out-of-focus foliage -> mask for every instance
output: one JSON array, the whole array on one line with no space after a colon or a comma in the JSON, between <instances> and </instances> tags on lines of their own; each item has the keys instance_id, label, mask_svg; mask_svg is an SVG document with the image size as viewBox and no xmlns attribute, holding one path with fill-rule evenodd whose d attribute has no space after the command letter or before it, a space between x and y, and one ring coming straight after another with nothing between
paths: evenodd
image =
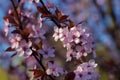
<instances>
[{"instance_id":1,"label":"out-of-focus foliage","mask_svg":"<svg viewBox=\"0 0 120 80\"><path fill-rule=\"evenodd\" d=\"M8 80L8 75L6 71L4 69L0 68L0 80Z\"/></svg>"}]
</instances>

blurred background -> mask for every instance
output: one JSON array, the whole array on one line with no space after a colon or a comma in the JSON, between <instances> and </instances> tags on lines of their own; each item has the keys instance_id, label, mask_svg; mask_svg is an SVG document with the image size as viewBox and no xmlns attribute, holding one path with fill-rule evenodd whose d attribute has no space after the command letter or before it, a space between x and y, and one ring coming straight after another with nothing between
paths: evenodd
<instances>
[{"instance_id":1,"label":"blurred background","mask_svg":"<svg viewBox=\"0 0 120 80\"><path fill-rule=\"evenodd\" d=\"M101 75L100 80L120 80L120 0L42 0L44 1L46 5L51 5L51 4L58 7L63 13L69 15L70 19L74 21L75 24L78 24L83 21L89 25L89 27L93 32L96 44L96 55L97 53L96 61L98 64L98 71L100 75ZM9 8L12 8L12 6L10 2L10 0L0 0L0 80L2 80L28 80L23 77L26 77L26 72L27 72L26 68L21 65L24 65L24 61L20 58L18 57L10 58L10 54L12 53L7 53L7 54L4 52L5 50L9 45L6 38L4 37L2 32L3 30L4 24L3 17L6 15ZM20 79L19 76L22 76L22 78ZM28 6L27 2L26 5ZM52 26L52 25L53 24L49 25Z\"/></svg>"}]
</instances>

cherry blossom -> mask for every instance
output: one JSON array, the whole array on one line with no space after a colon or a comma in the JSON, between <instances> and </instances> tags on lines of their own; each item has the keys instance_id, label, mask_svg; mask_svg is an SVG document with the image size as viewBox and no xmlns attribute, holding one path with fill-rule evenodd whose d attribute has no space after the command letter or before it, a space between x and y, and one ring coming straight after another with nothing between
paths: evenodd
<instances>
[{"instance_id":1,"label":"cherry blossom","mask_svg":"<svg viewBox=\"0 0 120 80\"><path fill-rule=\"evenodd\" d=\"M27 42L24 40L22 41L21 41L20 45L16 50L16 51L19 56L23 56L28 57L32 54L32 50L29 48L32 46L32 42L31 41Z\"/></svg>"},{"instance_id":2,"label":"cherry blossom","mask_svg":"<svg viewBox=\"0 0 120 80\"><path fill-rule=\"evenodd\" d=\"M69 42L70 40L68 39L70 39L68 27L64 28L63 29L63 33L62 31L63 36L59 39L63 42L63 46L65 47L69 47L70 46Z\"/></svg>"},{"instance_id":3,"label":"cherry blossom","mask_svg":"<svg viewBox=\"0 0 120 80\"><path fill-rule=\"evenodd\" d=\"M55 49L47 46L48 45L44 45L41 47L43 48L37 51L41 54L43 54L41 55L45 58L51 57L55 57L54 53L55 51Z\"/></svg>"},{"instance_id":4,"label":"cherry blossom","mask_svg":"<svg viewBox=\"0 0 120 80\"><path fill-rule=\"evenodd\" d=\"M5 36L7 36L9 31L9 21L7 20L5 21L4 22L4 26L5 24L4 28Z\"/></svg>"},{"instance_id":5,"label":"cherry blossom","mask_svg":"<svg viewBox=\"0 0 120 80\"><path fill-rule=\"evenodd\" d=\"M67 57L66 61L71 61L73 57L77 56L76 55L75 51L74 53L72 49L71 49L69 50L68 50L66 54L66 59Z\"/></svg>"},{"instance_id":6,"label":"cherry blossom","mask_svg":"<svg viewBox=\"0 0 120 80\"><path fill-rule=\"evenodd\" d=\"M57 63L55 62L48 62L48 69L46 71L47 74L50 75L52 74L57 77L64 74L63 68L59 67Z\"/></svg>"},{"instance_id":7,"label":"cherry blossom","mask_svg":"<svg viewBox=\"0 0 120 80\"><path fill-rule=\"evenodd\" d=\"M40 38L44 40L45 38L45 36L44 36L46 32L44 32L46 31L37 26L33 25L32 26L33 31L29 36L29 37Z\"/></svg>"},{"instance_id":8,"label":"cherry blossom","mask_svg":"<svg viewBox=\"0 0 120 80\"><path fill-rule=\"evenodd\" d=\"M62 32L63 32L62 28L54 27L55 34L54 32L53 36L55 41L56 41L62 37Z\"/></svg>"},{"instance_id":9,"label":"cherry blossom","mask_svg":"<svg viewBox=\"0 0 120 80\"><path fill-rule=\"evenodd\" d=\"M76 29L78 28L74 27L70 29L70 33L71 37L70 42L75 42L77 45L80 41L79 36L80 38L80 32Z\"/></svg>"},{"instance_id":10,"label":"cherry blossom","mask_svg":"<svg viewBox=\"0 0 120 80\"><path fill-rule=\"evenodd\" d=\"M79 55L83 56L87 56L87 52L84 48L83 46L76 46L76 51L77 51Z\"/></svg>"},{"instance_id":11,"label":"cherry blossom","mask_svg":"<svg viewBox=\"0 0 120 80\"><path fill-rule=\"evenodd\" d=\"M11 48L18 48L19 47L19 43L21 39L21 36L17 34L13 35L15 36L9 38L9 40L11 44Z\"/></svg>"},{"instance_id":12,"label":"cherry blossom","mask_svg":"<svg viewBox=\"0 0 120 80\"><path fill-rule=\"evenodd\" d=\"M58 28L57 28L53 36L56 41L59 39L62 41L63 45L63 46L67 48L67 52L66 54L67 60L65 61L71 61L72 58L74 58L78 59L83 56L87 56L88 53L96 52L93 50L95 50L94 47L96 45L92 44L94 43L93 37L92 37L90 32L87 28L80 25L76 26L75 26L69 29L67 28L69 27L63 28L62 29L60 33ZM61 35L60 37L58 36Z\"/></svg>"},{"instance_id":13,"label":"cherry blossom","mask_svg":"<svg viewBox=\"0 0 120 80\"><path fill-rule=\"evenodd\" d=\"M97 65L93 59L88 62L85 62L79 65L76 70L74 70L75 75L76 75L74 80L96 80L99 76L96 72L95 74L95 69L97 66Z\"/></svg>"}]
</instances>

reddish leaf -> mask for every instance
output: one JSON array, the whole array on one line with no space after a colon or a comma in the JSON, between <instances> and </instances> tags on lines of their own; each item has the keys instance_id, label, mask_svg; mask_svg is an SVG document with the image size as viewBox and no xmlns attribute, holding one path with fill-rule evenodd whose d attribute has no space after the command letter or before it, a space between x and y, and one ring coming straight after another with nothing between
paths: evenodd
<instances>
[{"instance_id":1,"label":"reddish leaf","mask_svg":"<svg viewBox=\"0 0 120 80\"><path fill-rule=\"evenodd\" d=\"M45 75L45 72L41 70L37 69L31 69L28 71L32 71L34 74L34 78L37 78L43 75Z\"/></svg>"},{"instance_id":2,"label":"reddish leaf","mask_svg":"<svg viewBox=\"0 0 120 80\"><path fill-rule=\"evenodd\" d=\"M16 33L20 34L20 31L19 30L15 30L11 32L13 33L17 34Z\"/></svg>"},{"instance_id":3,"label":"reddish leaf","mask_svg":"<svg viewBox=\"0 0 120 80\"><path fill-rule=\"evenodd\" d=\"M43 44L42 41L40 41L38 47L39 45L39 49L41 49Z\"/></svg>"},{"instance_id":4,"label":"reddish leaf","mask_svg":"<svg viewBox=\"0 0 120 80\"><path fill-rule=\"evenodd\" d=\"M42 13L41 18L49 17L47 18L52 18L53 16L49 14L43 14Z\"/></svg>"},{"instance_id":5,"label":"reddish leaf","mask_svg":"<svg viewBox=\"0 0 120 80\"><path fill-rule=\"evenodd\" d=\"M15 53L10 56L13 57L17 55L17 53Z\"/></svg>"},{"instance_id":6,"label":"reddish leaf","mask_svg":"<svg viewBox=\"0 0 120 80\"><path fill-rule=\"evenodd\" d=\"M64 15L60 17L60 21L63 21L67 19L69 17L66 15Z\"/></svg>"},{"instance_id":7,"label":"reddish leaf","mask_svg":"<svg viewBox=\"0 0 120 80\"><path fill-rule=\"evenodd\" d=\"M32 46L37 50L42 49L42 44L43 44L41 40L38 44L33 44Z\"/></svg>"},{"instance_id":8,"label":"reddish leaf","mask_svg":"<svg viewBox=\"0 0 120 80\"><path fill-rule=\"evenodd\" d=\"M15 22L16 22L17 26L19 25L18 17L15 11L13 11L11 15L12 15Z\"/></svg>"},{"instance_id":9,"label":"reddish leaf","mask_svg":"<svg viewBox=\"0 0 120 80\"><path fill-rule=\"evenodd\" d=\"M69 27L71 27L69 28L74 27L74 23L70 20L69 21Z\"/></svg>"},{"instance_id":10,"label":"reddish leaf","mask_svg":"<svg viewBox=\"0 0 120 80\"><path fill-rule=\"evenodd\" d=\"M21 33L23 37L28 37L30 33L30 30L26 28L27 29L22 30Z\"/></svg>"},{"instance_id":11,"label":"reddish leaf","mask_svg":"<svg viewBox=\"0 0 120 80\"><path fill-rule=\"evenodd\" d=\"M43 7L39 6L37 6L37 10L42 13L47 13L47 12Z\"/></svg>"},{"instance_id":12,"label":"reddish leaf","mask_svg":"<svg viewBox=\"0 0 120 80\"><path fill-rule=\"evenodd\" d=\"M57 17L59 18L57 19L60 19L62 15L62 14L58 9L57 7L55 11Z\"/></svg>"},{"instance_id":13,"label":"reddish leaf","mask_svg":"<svg viewBox=\"0 0 120 80\"><path fill-rule=\"evenodd\" d=\"M39 50L39 46L35 44L31 45L37 50Z\"/></svg>"},{"instance_id":14,"label":"reddish leaf","mask_svg":"<svg viewBox=\"0 0 120 80\"><path fill-rule=\"evenodd\" d=\"M8 20L10 24L11 23L13 25L18 25L14 19L10 16L5 16L4 19L5 21Z\"/></svg>"},{"instance_id":15,"label":"reddish leaf","mask_svg":"<svg viewBox=\"0 0 120 80\"><path fill-rule=\"evenodd\" d=\"M13 49L10 47L5 50L7 52L15 51L15 49Z\"/></svg>"},{"instance_id":16,"label":"reddish leaf","mask_svg":"<svg viewBox=\"0 0 120 80\"><path fill-rule=\"evenodd\" d=\"M59 8L56 8L55 13L59 21L60 22L61 22L67 19L69 17L67 15L63 15L58 9Z\"/></svg>"}]
</instances>

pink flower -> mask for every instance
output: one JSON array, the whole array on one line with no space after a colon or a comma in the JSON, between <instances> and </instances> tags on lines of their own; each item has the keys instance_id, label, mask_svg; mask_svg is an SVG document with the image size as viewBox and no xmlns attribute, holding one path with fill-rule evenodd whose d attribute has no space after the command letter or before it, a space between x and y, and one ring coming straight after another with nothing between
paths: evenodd
<instances>
[{"instance_id":1,"label":"pink flower","mask_svg":"<svg viewBox=\"0 0 120 80\"><path fill-rule=\"evenodd\" d=\"M74 50L71 49L67 51L66 56L67 60L65 61L71 61L72 58L75 57L76 53L72 51Z\"/></svg>"},{"instance_id":2,"label":"pink flower","mask_svg":"<svg viewBox=\"0 0 120 80\"><path fill-rule=\"evenodd\" d=\"M82 56L87 56L87 52L84 48L83 46L76 46L77 55L78 54L80 55L79 58ZM77 57L78 57L79 56L77 56Z\"/></svg>"},{"instance_id":3,"label":"pink flower","mask_svg":"<svg viewBox=\"0 0 120 80\"><path fill-rule=\"evenodd\" d=\"M53 36L56 42L59 38L61 42L62 41L64 47L66 47L68 51L66 55L67 59L66 61L71 61L72 58L74 58L78 59L83 56L87 56L88 53L96 52L94 50L94 46L96 46L92 43L94 42L93 37L92 37L90 32L86 27L80 26L75 26L69 29L67 28L69 27L63 28L55 28L55 32ZM73 50L70 50L71 49Z\"/></svg>"},{"instance_id":4,"label":"pink flower","mask_svg":"<svg viewBox=\"0 0 120 80\"><path fill-rule=\"evenodd\" d=\"M66 40L69 34L69 32L68 27L64 28L63 27L62 35L63 35L60 39L62 42L63 40L64 42L65 38Z\"/></svg>"},{"instance_id":5,"label":"pink flower","mask_svg":"<svg viewBox=\"0 0 120 80\"><path fill-rule=\"evenodd\" d=\"M96 73L95 74L95 69L97 66L97 65L94 60L90 60L89 62L85 62L79 65L76 70L74 70L75 75L76 75L74 80L98 80L96 79L100 76Z\"/></svg>"},{"instance_id":6,"label":"pink flower","mask_svg":"<svg viewBox=\"0 0 120 80\"><path fill-rule=\"evenodd\" d=\"M81 34L80 33L77 29L78 28L74 27L70 29L70 34L69 34L71 37L70 42L75 42L77 45L80 41L80 39L79 38Z\"/></svg>"},{"instance_id":7,"label":"pink flower","mask_svg":"<svg viewBox=\"0 0 120 80\"><path fill-rule=\"evenodd\" d=\"M85 76L84 78L85 73L76 72L76 76L75 76L74 80L87 80Z\"/></svg>"},{"instance_id":8,"label":"pink flower","mask_svg":"<svg viewBox=\"0 0 120 80\"><path fill-rule=\"evenodd\" d=\"M63 29L63 33L62 31L63 36L59 39L63 42L63 46L65 47L69 47L70 45L69 40L70 42L70 37L68 27L64 28Z\"/></svg>"},{"instance_id":9,"label":"pink flower","mask_svg":"<svg viewBox=\"0 0 120 80\"><path fill-rule=\"evenodd\" d=\"M42 29L42 19L40 14L38 21L40 29L41 27ZM38 1L40 0L35 0Z\"/></svg>"},{"instance_id":10,"label":"pink flower","mask_svg":"<svg viewBox=\"0 0 120 80\"><path fill-rule=\"evenodd\" d=\"M95 47L94 44L90 43L86 43L88 44L83 45L84 48L87 53L90 53L95 51Z\"/></svg>"},{"instance_id":11,"label":"pink flower","mask_svg":"<svg viewBox=\"0 0 120 80\"><path fill-rule=\"evenodd\" d=\"M30 41L27 43L24 39L23 42L22 40L20 45L16 50L16 51L19 56L23 56L24 54L25 57L29 57L32 53L32 50L29 48L32 46L32 42Z\"/></svg>"},{"instance_id":12,"label":"pink flower","mask_svg":"<svg viewBox=\"0 0 120 80\"><path fill-rule=\"evenodd\" d=\"M21 39L21 36L16 34L16 35L13 36L15 37L10 37L9 40L11 44L11 48L18 48L19 47L19 43Z\"/></svg>"},{"instance_id":13,"label":"pink flower","mask_svg":"<svg viewBox=\"0 0 120 80\"><path fill-rule=\"evenodd\" d=\"M9 31L9 22L7 18L7 20L3 22L5 23L4 30L3 31L5 32L5 36L7 36Z\"/></svg>"},{"instance_id":14,"label":"pink flower","mask_svg":"<svg viewBox=\"0 0 120 80\"><path fill-rule=\"evenodd\" d=\"M25 62L27 67L32 68L37 64L37 61L33 58L35 57L31 56L27 58L25 58Z\"/></svg>"},{"instance_id":15,"label":"pink flower","mask_svg":"<svg viewBox=\"0 0 120 80\"><path fill-rule=\"evenodd\" d=\"M55 57L54 53L55 51L55 49L53 48L47 47L47 45L43 45L41 50L38 50L39 53L42 54L43 57L46 58L51 57Z\"/></svg>"},{"instance_id":16,"label":"pink flower","mask_svg":"<svg viewBox=\"0 0 120 80\"><path fill-rule=\"evenodd\" d=\"M62 28L54 27L55 34L54 32L53 36L55 41L56 41L62 37L63 36L62 31L63 33L63 29Z\"/></svg>"},{"instance_id":17,"label":"pink flower","mask_svg":"<svg viewBox=\"0 0 120 80\"><path fill-rule=\"evenodd\" d=\"M30 37L39 38L43 39L44 41L45 37L46 36L44 36L46 32L44 32L46 31L37 26L33 25L32 27L33 31L34 32L30 34Z\"/></svg>"},{"instance_id":18,"label":"pink flower","mask_svg":"<svg viewBox=\"0 0 120 80\"><path fill-rule=\"evenodd\" d=\"M57 77L64 74L63 68L59 67L57 63L55 62L48 62L48 69L46 71L47 74L50 75L52 74L53 75Z\"/></svg>"}]
</instances>

